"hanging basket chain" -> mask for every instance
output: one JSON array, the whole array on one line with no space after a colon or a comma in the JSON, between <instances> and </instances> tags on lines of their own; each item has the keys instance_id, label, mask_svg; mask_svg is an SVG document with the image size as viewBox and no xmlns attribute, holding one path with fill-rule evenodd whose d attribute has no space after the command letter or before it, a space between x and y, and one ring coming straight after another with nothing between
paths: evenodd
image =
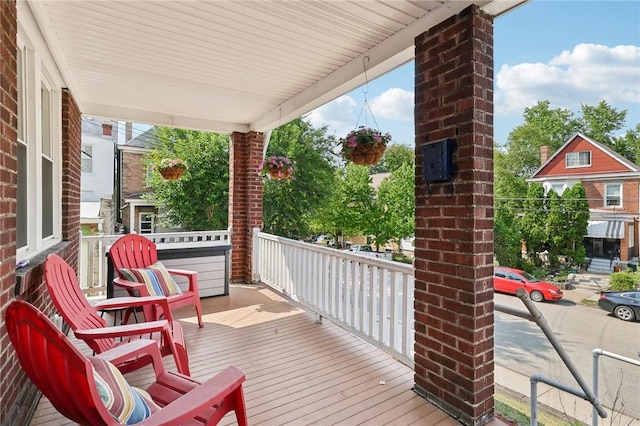
<instances>
[{"instance_id":1,"label":"hanging basket chain","mask_svg":"<svg viewBox=\"0 0 640 426\"><path fill-rule=\"evenodd\" d=\"M359 115L357 120L355 129L344 138L339 139L342 146L342 156L349 161L359 165L370 165L377 164L381 159L386 149L386 145L391 139L390 133L382 134L378 128L378 125L367 99L368 87L368 78L367 74L366 63L370 58L366 55L363 60L365 83L363 87L364 101ZM371 117L375 126L375 130L367 126L367 112ZM364 117L364 125L360 126L360 121Z\"/></svg>"},{"instance_id":2,"label":"hanging basket chain","mask_svg":"<svg viewBox=\"0 0 640 426\"><path fill-rule=\"evenodd\" d=\"M358 125L364 113L364 126L367 127L367 116L366 111L368 111L377 130L379 129L379 126L371 110L370 106L365 97L365 99L356 123L355 130L359 127Z\"/></svg>"},{"instance_id":3,"label":"hanging basket chain","mask_svg":"<svg viewBox=\"0 0 640 426\"><path fill-rule=\"evenodd\" d=\"M365 84L363 87L364 101L355 126L356 130L364 113L364 126L367 127L367 110L372 119L376 129L380 129L374 115L373 114L367 99L367 94L369 89L368 84L368 78L367 74L366 63L371 59L366 55L363 59L363 67L365 79Z\"/></svg>"}]
</instances>

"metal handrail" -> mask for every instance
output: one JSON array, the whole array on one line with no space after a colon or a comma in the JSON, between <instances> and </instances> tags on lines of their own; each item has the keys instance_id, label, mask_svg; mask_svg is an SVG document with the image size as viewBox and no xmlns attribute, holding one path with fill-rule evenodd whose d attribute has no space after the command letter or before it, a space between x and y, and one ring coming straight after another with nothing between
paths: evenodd
<instances>
[{"instance_id":1,"label":"metal handrail","mask_svg":"<svg viewBox=\"0 0 640 426\"><path fill-rule=\"evenodd\" d=\"M597 396L598 388L599 364L599 356L605 356L640 367L640 361L635 360L621 355L605 351L598 348L593 350L592 354L593 356L593 389ZM595 407L594 405L592 416L592 426L598 426L597 418L595 414ZM638 355L640 356L640 352Z\"/></svg>"},{"instance_id":2,"label":"metal handrail","mask_svg":"<svg viewBox=\"0 0 640 426\"><path fill-rule=\"evenodd\" d=\"M531 426L537 426L537 383L542 382L559 389L577 396L590 402L593 408L594 412L602 418L607 418L607 412L599 401L596 393L592 391L579 373L577 368L570 358L553 332L544 317L531 300L526 290L519 288L516 293L517 297L521 299L529 312L528 312L497 304L494 306L495 310L529 320L534 322L538 325L545 335L579 385L582 390L577 390L558 382L538 374L534 374L530 376L531 386Z\"/></svg>"}]
</instances>

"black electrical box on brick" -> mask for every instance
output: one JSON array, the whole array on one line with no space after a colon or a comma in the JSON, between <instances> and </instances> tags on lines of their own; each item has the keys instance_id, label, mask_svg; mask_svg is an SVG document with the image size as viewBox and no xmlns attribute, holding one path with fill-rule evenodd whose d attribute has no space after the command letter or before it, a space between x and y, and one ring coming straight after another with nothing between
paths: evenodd
<instances>
[{"instance_id":1,"label":"black electrical box on brick","mask_svg":"<svg viewBox=\"0 0 640 426\"><path fill-rule=\"evenodd\" d=\"M423 178L426 183L451 181L456 171L453 162L453 154L456 149L456 142L452 139L446 139L439 141L422 145L422 172Z\"/></svg>"}]
</instances>

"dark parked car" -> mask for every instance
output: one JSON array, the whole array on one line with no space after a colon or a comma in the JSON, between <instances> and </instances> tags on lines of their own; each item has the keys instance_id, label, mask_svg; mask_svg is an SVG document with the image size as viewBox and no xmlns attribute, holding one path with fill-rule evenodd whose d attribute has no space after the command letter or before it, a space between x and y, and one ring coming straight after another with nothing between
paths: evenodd
<instances>
[{"instance_id":1,"label":"dark parked car","mask_svg":"<svg viewBox=\"0 0 640 426\"><path fill-rule=\"evenodd\" d=\"M502 267L495 267L493 281L494 287L494 291L515 295L518 288L524 288L527 292L532 300L536 302L541 302L547 300L557 300L562 299L563 293L561 289L553 284L540 280L528 273L524 271L512 268Z\"/></svg>"},{"instance_id":2,"label":"dark parked car","mask_svg":"<svg viewBox=\"0 0 640 426\"><path fill-rule=\"evenodd\" d=\"M636 319L640 319L640 290L628 290L626 291L601 291L598 303L599 307L611 313L616 317L625 321L635 321Z\"/></svg>"}]
</instances>

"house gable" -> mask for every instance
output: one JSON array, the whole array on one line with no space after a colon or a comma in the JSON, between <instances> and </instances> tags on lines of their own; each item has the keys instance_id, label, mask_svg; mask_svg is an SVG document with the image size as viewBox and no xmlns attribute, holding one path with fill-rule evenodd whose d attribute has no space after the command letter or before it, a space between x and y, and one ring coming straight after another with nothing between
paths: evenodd
<instances>
[{"instance_id":1,"label":"house gable","mask_svg":"<svg viewBox=\"0 0 640 426\"><path fill-rule=\"evenodd\" d=\"M566 176L605 175L625 173L636 173L640 172L640 168L613 151L601 144L579 133L577 133L571 138L533 174L531 179L537 180L552 177ZM590 152L590 164L585 166L567 167L567 153Z\"/></svg>"}]
</instances>

